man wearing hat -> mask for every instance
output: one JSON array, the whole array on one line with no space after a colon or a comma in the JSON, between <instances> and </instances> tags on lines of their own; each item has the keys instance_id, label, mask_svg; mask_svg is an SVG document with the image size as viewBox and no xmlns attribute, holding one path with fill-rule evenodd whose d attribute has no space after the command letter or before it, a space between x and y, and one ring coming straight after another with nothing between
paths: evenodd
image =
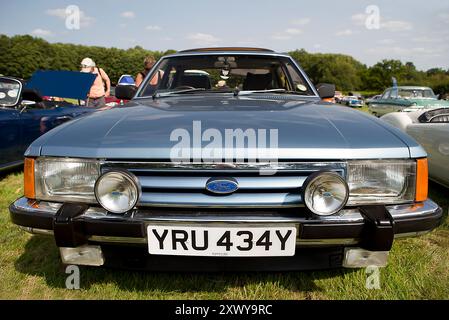
<instances>
[{"instance_id":1,"label":"man wearing hat","mask_svg":"<svg viewBox=\"0 0 449 320\"><path fill-rule=\"evenodd\" d=\"M103 69L96 66L95 62L90 58L84 58L81 63L81 72L92 73L97 75L95 80L88 94L86 106L96 108L100 108L105 106L105 97L109 97L110 93L110 89L111 85L109 77Z\"/></svg>"}]
</instances>

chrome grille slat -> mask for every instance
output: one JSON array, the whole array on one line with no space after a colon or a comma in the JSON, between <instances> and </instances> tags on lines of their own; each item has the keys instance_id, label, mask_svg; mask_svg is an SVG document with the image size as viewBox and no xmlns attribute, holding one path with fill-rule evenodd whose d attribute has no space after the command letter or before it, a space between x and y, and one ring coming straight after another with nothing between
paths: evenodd
<instances>
[{"instance_id":1,"label":"chrome grille slat","mask_svg":"<svg viewBox=\"0 0 449 320\"><path fill-rule=\"evenodd\" d=\"M300 194L284 193L264 193L262 196L257 193L245 193L239 194L237 193L225 196L213 196L200 193L171 193L143 192L139 205L141 206L180 207L215 207L219 208L232 207L274 208L279 207L297 207L302 206L302 199Z\"/></svg>"},{"instance_id":2,"label":"chrome grille slat","mask_svg":"<svg viewBox=\"0 0 449 320\"><path fill-rule=\"evenodd\" d=\"M304 206L301 194L301 189L306 179L311 173L322 170L337 172L345 178L346 172L346 162L306 162L265 164L259 163L254 164L242 163L233 165L212 163L188 163L184 164L165 162L127 162L105 161L102 165L102 172L115 169L125 169L136 175L142 187L142 195L137 206L148 207L229 208L269 208L300 207ZM236 192L230 195L214 195L207 192L205 188L206 183L212 177L227 177L236 179L240 187ZM266 169L277 170L268 172L260 170Z\"/></svg>"},{"instance_id":3,"label":"chrome grille slat","mask_svg":"<svg viewBox=\"0 0 449 320\"><path fill-rule=\"evenodd\" d=\"M237 177L235 178L239 184L239 190L244 190L246 189L255 190L290 189L301 188L307 177L295 176L273 176L269 177L265 176L259 176L257 177ZM197 177L169 176L139 176L140 183L143 189L147 188L164 189L187 189L204 190L206 183L210 177L208 176Z\"/></svg>"}]
</instances>

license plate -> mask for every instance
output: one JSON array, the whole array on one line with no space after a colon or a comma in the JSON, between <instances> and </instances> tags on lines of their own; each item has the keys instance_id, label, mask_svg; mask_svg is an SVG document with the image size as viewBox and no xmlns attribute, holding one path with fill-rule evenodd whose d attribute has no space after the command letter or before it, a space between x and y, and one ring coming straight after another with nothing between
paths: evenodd
<instances>
[{"instance_id":1,"label":"license plate","mask_svg":"<svg viewBox=\"0 0 449 320\"><path fill-rule=\"evenodd\" d=\"M291 256L295 255L296 241L296 226L282 227L269 227L265 226L251 227L202 227L149 225L147 228L149 254L166 255L195 256L258 257L268 257Z\"/></svg>"}]
</instances>

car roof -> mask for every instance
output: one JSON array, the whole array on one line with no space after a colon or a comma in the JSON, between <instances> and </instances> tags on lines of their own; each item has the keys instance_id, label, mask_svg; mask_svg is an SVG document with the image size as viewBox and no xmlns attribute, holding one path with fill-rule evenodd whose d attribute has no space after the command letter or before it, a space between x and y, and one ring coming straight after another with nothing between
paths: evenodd
<instances>
[{"instance_id":1,"label":"car roof","mask_svg":"<svg viewBox=\"0 0 449 320\"><path fill-rule=\"evenodd\" d=\"M210 48L201 48L184 50L165 56L166 57L186 56L199 55L205 55L234 54L238 55L238 54L261 55L276 56L291 57L285 53L279 53L272 50L263 48L243 47L212 47Z\"/></svg>"},{"instance_id":2,"label":"car roof","mask_svg":"<svg viewBox=\"0 0 449 320\"><path fill-rule=\"evenodd\" d=\"M396 88L400 89L413 90L427 90L431 89L430 87L418 86L399 86ZM392 87L391 87L386 90L392 89L394 88Z\"/></svg>"},{"instance_id":3,"label":"car roof","mask_svg":"<svg viewBox=\"0 0 449 320\"><path fill-rule=\"evenodd\" d=\"M190 49L179 51L179 53L198 52L218 52L229 51L236 52L234 51L251 52L270 52L274 53L274 51L270 49L261 48L249 47L209 47L207 48L202 48Z\"/></svg>"}]
</instances>

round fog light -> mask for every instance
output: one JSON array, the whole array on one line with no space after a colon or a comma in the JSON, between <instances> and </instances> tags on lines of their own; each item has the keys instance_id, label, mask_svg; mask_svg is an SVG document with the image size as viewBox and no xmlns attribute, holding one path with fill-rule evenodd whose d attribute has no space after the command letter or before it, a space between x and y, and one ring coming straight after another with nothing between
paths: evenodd
<instances>
[{"instance_id":1,"label":"round fog light","mask_svg":"<svg viewBox=\"0 0 449 320\"><path fill-rule=\"evenodd\" d=\"M110 171L99 177L95 185L95 195L97 200L103 208L112 213L124 213L132 209L137 204L141 191L139 183L136 177L132 174L126 171Z\"/></svg>"},{"instance_id":2,"label":"round fog light","mask_svg":"<svg viewBox=\"0 0 449 320\"><path fill-rule=\"evenodd\" d=\"M305 188L303 194L304 201L307 208L317 215L326 216L334 214L341 210L346 205L349 195L349 189L344 179L338 174L331 172L319 172L313 174L308 177L304 184Z\"/></svg>"}]
</instances>

